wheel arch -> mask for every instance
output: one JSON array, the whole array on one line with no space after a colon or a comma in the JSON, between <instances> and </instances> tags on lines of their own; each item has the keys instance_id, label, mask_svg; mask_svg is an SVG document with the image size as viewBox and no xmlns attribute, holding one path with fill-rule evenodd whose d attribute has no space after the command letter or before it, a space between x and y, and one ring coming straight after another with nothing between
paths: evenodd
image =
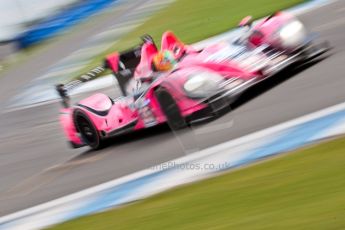
<instances>
[{"instance_id":1,"label":"wheel arch","mask_svg":"<svg viewBox=\"0 0 345 230\"><path fill-rule=\"evenodd\" d=\"M89 115L88 112L81 108L76 108L73 112L73 121L77 132L78 132L85 143L95 150L100 149L103 147L103 137L100 130L97 129L97 127L92 119ZM88 122L89 130L93 130L94 134L91 134L91 139L90 141L90 137L86 133L85 135L85 131L79 130L81 124L81 128L85 128L85 123L86 125ZM79 119L85 119L84 124L82 123L77 124Z\"/></svg>"}]
</instances>

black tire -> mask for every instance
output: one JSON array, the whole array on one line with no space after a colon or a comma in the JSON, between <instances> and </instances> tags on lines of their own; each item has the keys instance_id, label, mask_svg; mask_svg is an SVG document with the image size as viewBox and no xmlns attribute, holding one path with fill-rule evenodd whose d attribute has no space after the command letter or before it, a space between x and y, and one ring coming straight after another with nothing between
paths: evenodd
<instances>
[{"instance_id":1,"label":"black tire","mask_svg":"<svg viewBox=\"0 0 345 230\"><path fill-rule=\"evenodd\" d=\"M77 110L74 115L74 119L77 131L79 132L84 142L88 145L93 149L96 150L101 148L102 146L102 140L99 133L89 118L83 111L79 110Z\"/></svg>"},{"instance_id":2,"label":"black tire","mask_svg":"<svg viewBox=\"0 0 345 230\"><path fill-rule=\"evenodd\" d=\"M180 112L180 110L175 100L168 91L163 88L159 88L155 90L155 95L160 106L163 112L167 119L167 121L169 125L172 130L176 130L184 128L188 125L187 124Z\"/></svg>"}]
</instances>

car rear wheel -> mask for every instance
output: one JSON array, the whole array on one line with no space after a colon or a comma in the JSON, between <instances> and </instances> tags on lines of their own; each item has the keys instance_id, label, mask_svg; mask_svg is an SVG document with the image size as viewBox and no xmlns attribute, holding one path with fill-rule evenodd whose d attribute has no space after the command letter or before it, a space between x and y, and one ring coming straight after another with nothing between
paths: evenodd
<instances>
[{"instance_id":1,"label":"car rear wheel","mask_svg":"<svg viewBox=\"0 0 345 230\"><path fill-rule=\"evenodd\" d=\"M75 121L76 127L82 138L84 142L88 145L93 149L100 149L102 146L102 141L98 131L85 113L81 111L77 111L75 114Z\"/></svg>"},{"instance_id":2,"label":"car rear wheel","mask_svg":"<svg viewBox=\"0 0 345 230\"><path fill-rule=\"evenodd\" d=\"M175 100L169 92L163 88L157 88L159 89L155 90L155 95L159 103L161 109L166 117L167 121L169 125L172 130L176 130L181 129L187 126L186 122L182 115L181 114L180 110Z\"/></svg>"}]
</instances>

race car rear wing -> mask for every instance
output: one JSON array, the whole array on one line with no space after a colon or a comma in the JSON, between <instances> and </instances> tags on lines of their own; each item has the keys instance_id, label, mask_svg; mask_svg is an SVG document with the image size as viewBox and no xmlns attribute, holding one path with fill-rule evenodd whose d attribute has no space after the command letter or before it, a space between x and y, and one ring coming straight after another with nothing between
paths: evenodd
<instances>
[{"instance_id":1,"label":"race car rear wing","mask_svg":"<svg viewBox=\"0 0 345 230\"><path fill-rule=\"evenodd\" d=\"M70 100L68 92L80 85L82 85L81 84L94 79L104 72L107 69L103 66L97 66L90 71L85 74L82 75L76 79L73 80L65 84L57 84L55 87L56 90L59 96L61 97L63 106L67 108L68 107L69 107Z\"/></svg>"},{"instance_id":2,"label":"race car rear wing","mask_svg":"<svg viewBox=\"0 0 345 230\"><path fill-rule=\"evenodd\" d=\"M126 86L129 80L133 77L134 73L136 67L140 61L141 45L132 49L119 53L114 53L107 56L104 65L95 67L95 68L75 79L65 84L56 84L55 88L59 96L61 97L63 106L68 108L70 103L69 92L73 89L88 81L93 80L99 76L103 73L108 69L112 70L113 73L118 82L120 88L123 95L126 96Z\"/></svg>"},{"instance_id":3,"label":"race car rear wing","mask_svg":"<svg viewBox=\"0 0 345 230\"><path fill-rule=\"evenodd\" d=\"M139 46L121 53L114 53L107 56L104 65L95 67L95 68L75 79L65 84L56 84L55 88L59 96L61 97L63 106L68 108L70 99L69 96L69 92L73 89L88 81L92 80L96 78L106 71L107 69L111 69L119 84L122 94L126 96L126 86L128 82L134 75L135 68L138 64L140 60L140 56L141 46Z\"/></svg>"},{"instance_id":4,"label":"race car rear wing","mask_svg":"<svg viewBox=\"0 0 345 230\"><path fill-rule=\"evenodd\" d=\"M117 52L111 54L106 57L103 66L97 66L87 73L82 75L79 77L66 84L60 84L56 85L56 90L62 99L64 107L69 107L69 97L68 92L74 88L88 81L95 79L103 73L108 69L112 70L113 73L118 82L120 88L123 95L127 97L126 86L130 79L134 76L134 72L139 63L141 59L141 49L144 43L150 43L154 44L152 37L148 35L145 35L141 37L143 43L133 48L119 53Z\"/></svg>"}]
</instances>

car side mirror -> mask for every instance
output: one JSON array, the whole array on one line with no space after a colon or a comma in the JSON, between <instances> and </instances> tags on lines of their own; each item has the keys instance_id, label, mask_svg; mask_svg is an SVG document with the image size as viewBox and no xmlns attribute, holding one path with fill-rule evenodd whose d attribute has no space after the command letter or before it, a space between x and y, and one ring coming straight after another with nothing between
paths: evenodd
<instances>
[{"instance_id":1,"label":"car side mirror","mask_svg":"<svg viewBox=\"0 0 345 230\"><path fill-rule=\"evenodd\" d=\"M238 25L238 27L243 27L248 26L249 28L252 24L252 16L246 16L246 17L242 19Z\"/></svg>"}]
</instances>

